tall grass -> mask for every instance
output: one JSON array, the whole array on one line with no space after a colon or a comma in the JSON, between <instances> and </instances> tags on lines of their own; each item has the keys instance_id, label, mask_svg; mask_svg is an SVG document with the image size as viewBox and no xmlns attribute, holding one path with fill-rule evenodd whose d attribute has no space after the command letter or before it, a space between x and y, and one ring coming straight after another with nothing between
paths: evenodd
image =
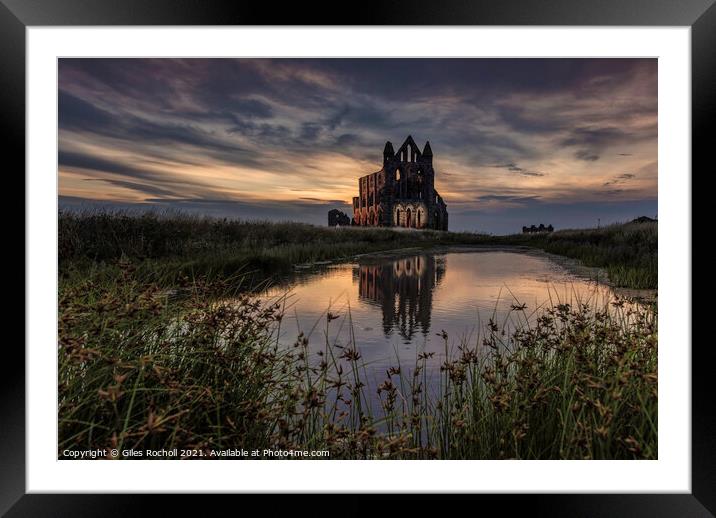
<instances>
[{"instance_id":1,"label":"tall grass","mask_svg":"<svg viewBox=\"0 0 716 518\"><path fill-rule=\"evenodd\" d=\"M299 223L276 223L257 221L244 221L199 217L178 213L147 213L139 215L121 212L94 211L85 213L61 212L59 216L58 251L62 278L100 273L117 275L116 262L124 258L136 262L141 272L153 281L171 284L186 276L232 277L238 272L251 273L256 284L272 276L290 273L295 265L323 261L346 260L358 254L413 247L425 248L449 245L515 245L536 248L579 260L589 266L605 268L613 285L633 288L657 288L657 223L630 223L607 226L599 229L566 230L545 234L519 234L507 236L492 236L467 232L405 231L383 228L328 228Z\"/></svg>"},{"instance_id":2,"label":"tall grass","mask_svg":"<svg viewBox=\"0 0 716 518\"><path fill-rule=\"evenodd\" d=\"M295 265L320 261L348 259L358 254L410 247L429 247L439 245L484 243L488 237L476 234L429 231L397 231L381 228L331 228L291 222L242 221L193 216L179 213L147 213L139 215L120 212L93 211L84 213L60 212L58 250L61 274L68 275L96 270L125 258L138 262L143 273L165 283L175 282L178 277L196 275L216 277L234 276L238 272L252 272L257 280L290 272Z\"/></svg>"},{"instance_id":3,"label":"tall grass","mask_svg":"<svg viewBox=\"0 0 716 518\"><path fill-rule=\"evenodd\" d=\"M439 373L429 369L434 353L420 352L414 365L393 365L377 388L366 379L357 341L311 343L301 334L292 347L280 347L277 338L283 316L281 300L266 303L234 291L230 281L187 282L180 297L173 297L157 284L145 281L131 263L123 262L118 277L100 282L93 279L59 285L59 450L92 448L145 449L193 448L208 452L218 448L329 450L332 458L609 459L655 458L657 454L657 336L655 309L632 306L596 308L583 304L560 304L542 313L537 320L510 331L489 321L479 339L470 342L445 336L445 352ZM350 314L326 314L326 338L332 325L350 325ZM526 309L514 306L516 318Z\"/></svg>"},{"instance_id":4,"label":"tall grass","mask_svg":"<svg viewBox=\"0 0 716 518\"><path fill-rule=\"evenodd\" d=\"M250 443L260 447L276 426L268 414L276 403L276 391L280 389L282 363L270 330L277 317L277 306L264 306L241 295L234 304L212 305L208 296L227 286L192 283L182 299L170 302L167 293L156 285L139 283L130 265L125 265L122 276L114 282L101 284L90 281L60 290L59 347L59 450L81 446L104 448L206 448Z\"/></svg>"},{"instance_id":5,"label":"tall grass","mask_svg":"<svg viewBox=\"0 0 716 518\"><path fill-rule=\"evenodd\" d=\"M331 229L295 223L246 222L172 215L94 212L59 214L59 451L95 448L142 449L329 449L333 458L655 458L657 453L657 346L656 307L633 306L606 308L560 304L511 331L490 321L476 341L445 336L441 368L434 370L435 352L419 352L414 365L393 365L376 387L367 377L356 338L346 343L312 343L300 335L292 348L281 347L277 339L284 311L279 301L270 304L251 297L247 288L305 262L345 259L361 253L401 248L446 245L523 245L579 259L586 264L606 268L613 282L632 287L656 287L656 223L629 224L540 235L489 236L466 233L345 228ZM350 325L350 315L326 314L326 338L334 325ZM515 305L516 318L524 308Z\"/></svg>"}]
</instances>

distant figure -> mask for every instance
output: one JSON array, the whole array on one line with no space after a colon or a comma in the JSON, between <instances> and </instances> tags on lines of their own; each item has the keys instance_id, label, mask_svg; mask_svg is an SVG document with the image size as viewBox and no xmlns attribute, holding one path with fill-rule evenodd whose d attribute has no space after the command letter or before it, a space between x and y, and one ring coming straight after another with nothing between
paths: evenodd
<instances>
[{"instance_id":1,"label":"distant figure","mask_svg":"<svg viewBox=\"0 0 716 518\"><path fill-rule=\"evenodd\" d=\"M524 226L522 228L522 234L535 233L549 233L554 231L554 228L552 224L546 226L542 223L540 223L539 226L531 225L530 227Z\"/></svg>"},{"instance_id":2,"label":"distant figure","mask_svg":"<svg viewBox=\"0 0 716 518\"><path fill-rule=\"evenodd\" d=\"M347 226L351 224L351 220L349 216L343 212L337 209L333 209L328 212L328 225L332 227L339 226Z\"/></svg>"}]
</instances>

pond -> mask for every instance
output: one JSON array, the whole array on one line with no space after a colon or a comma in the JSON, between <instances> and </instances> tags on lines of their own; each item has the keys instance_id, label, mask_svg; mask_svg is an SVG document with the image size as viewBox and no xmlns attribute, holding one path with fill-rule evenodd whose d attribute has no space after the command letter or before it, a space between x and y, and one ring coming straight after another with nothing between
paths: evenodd
<instances>
[{"instance_id":1,"label":"pond","mask_svg":"<svg viewBox=\"0 0 716 518\"><path fill-rule=\"evenodd\" d=\"M324 347L326 342L346 346L354 342L362 357L369 380L374 382L384 379L386 370L392 366L412 366L419 352L433 352L432 367L440 366L445 354L445 332L450 349L465 340L474 345L490 319L508 330L534 321L541 310L556 304L583 302L600 308L614 299L614 293L609 287L579 275L545 254L499 250L473 251L438 251L413 254L380 254L358 259L354 262L325 267L319 272L306 272L287 284L275 286L264 294L269 298L284 298L285 315L281 325L279 341L290 346L301 330L309 339L310 348ZM525 305L523 310L514 309L519 305Z\"/></svg>"}]
</instances>

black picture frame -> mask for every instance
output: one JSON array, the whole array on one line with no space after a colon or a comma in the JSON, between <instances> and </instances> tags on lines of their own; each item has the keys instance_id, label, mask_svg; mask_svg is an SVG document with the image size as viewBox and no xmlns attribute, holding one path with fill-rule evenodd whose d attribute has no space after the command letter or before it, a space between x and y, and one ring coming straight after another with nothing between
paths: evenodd
<instances>
[{"instance_id":1,"label":"black picture frame","mask_svg":"<svg viewBox=\"0 0 716 518\"><path fill-rule=\"evenodd\" d=\"M0 124L5 158L17 171L25 169L25 29L32 26L95 25L448 25L562 25L691 26L692 76L692 171L713 169L710 160L716 101L716 0L504 0L480 3L463 0L420 1L402 0L339 5L320 2L284 4L179 0L0 0ZM710 516L716 513L716 434L713 430L716 405L712 402L710 378L713 353L710 341L672 345L692 348L692 494L599 495L512 495L497 502L502 512L527 505L531 514L590 516ZM144 495L25 495L25 352L10 341L4 342L4 373L0 380L0 512L12 516L125 516L152 510L157 498ZM189 509L185 497L176 495L162 502L163 514ZM341 514L371 508L363 496L352 496L343 502ZM705 318L704 310L693 302L694 314ZM695 225L704 220L696 210L691 216ZM696 175L685 170L684 181L692 181ZM272 499L272 512L279 511ZM295 499L285 505L296 507Z\"/></svg>"}]
</instances>

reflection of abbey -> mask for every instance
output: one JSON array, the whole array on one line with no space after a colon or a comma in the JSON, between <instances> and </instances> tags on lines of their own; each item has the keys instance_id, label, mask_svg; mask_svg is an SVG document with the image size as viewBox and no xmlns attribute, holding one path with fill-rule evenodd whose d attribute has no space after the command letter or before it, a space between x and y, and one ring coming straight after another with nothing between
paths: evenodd
<instances>
[{"instance_id":1,"label":"reflection of abbey","mask_svg":"<svg viewBox=\"0 0 716 518\"><path fill-rule=\"evenodd\" d=\"M428 254L398 259L389 264L360 264L357 273L358 277L359 294L361 298L381 307L384 331L387 337L394 329L406 340L411 340L418 329L425 335L429 332L432 307L433 291L444 275L445 271L444 261Z\"/></svg>"},{"instance_id":2,"label":"reflection of abbey","mask_svg":"<svg viewBox=\"0 0 716 518\"><path fill-rule=\"evenodd\" d=\"M395 153L391 142L386 143L383 155L383 168L379 171L359 178L359 196L353 198L354 224L362 226L375 226L421 228L448 230L448 216L446 205L434 187L435 174L432 163L433 158L430 142L426 143L422 153L410 135Z\"/></svg>"}]
</instances>

